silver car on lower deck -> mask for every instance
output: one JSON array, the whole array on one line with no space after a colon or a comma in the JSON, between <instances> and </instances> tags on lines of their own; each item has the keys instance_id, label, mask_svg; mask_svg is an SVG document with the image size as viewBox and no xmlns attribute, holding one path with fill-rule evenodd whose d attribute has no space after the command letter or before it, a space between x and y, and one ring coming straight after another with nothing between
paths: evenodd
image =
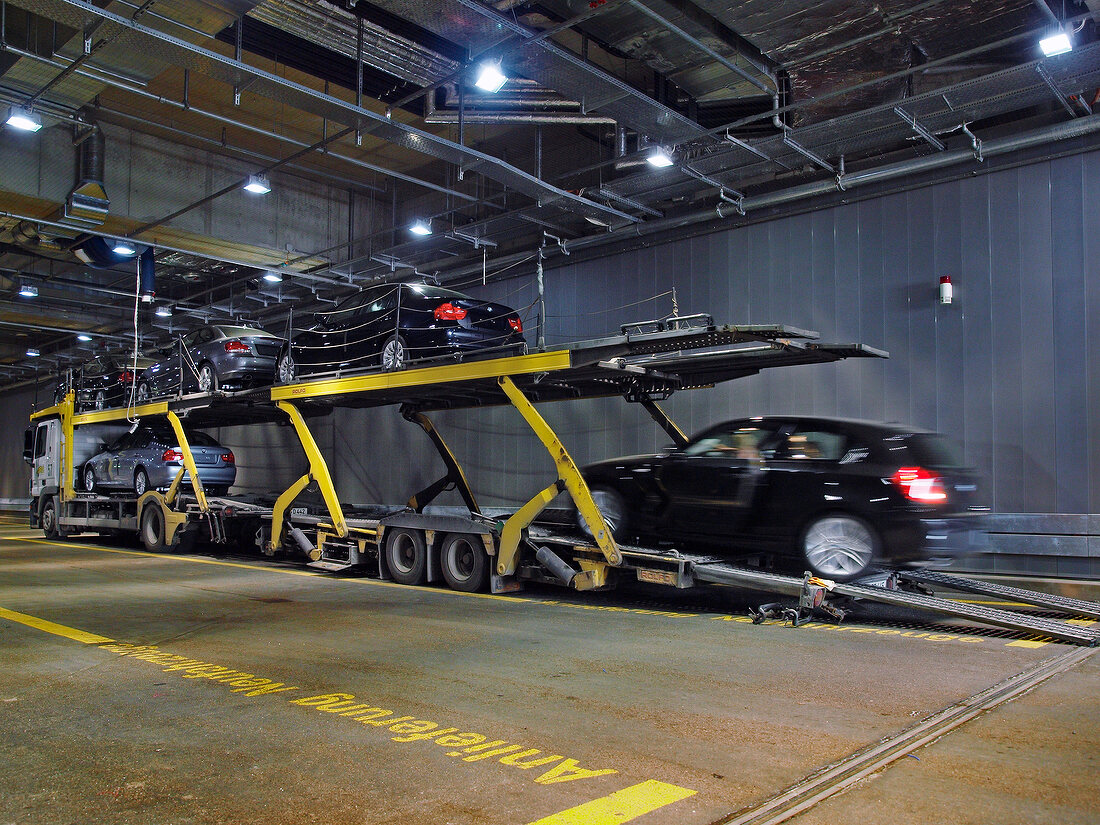
<instances>
[{"instance_id":1,"label":"silver car on lower deck","mask_svg":"<svg viewBox=\"0 0 1100 825\"><path fill-rule=\"evenodd\" d=\"M82 488L90 492L125 491L139 496L148 490L168 488L183 465L183 454L174 432L166 422L143 424L117 439L84 463L79 476ZM186 435L204 490L210 495L224 495L235 481L236 469L234 454L206 433L191 430ZM183 482L190 483L190 475L185 470Z\"/></svg>"}]
</instances>

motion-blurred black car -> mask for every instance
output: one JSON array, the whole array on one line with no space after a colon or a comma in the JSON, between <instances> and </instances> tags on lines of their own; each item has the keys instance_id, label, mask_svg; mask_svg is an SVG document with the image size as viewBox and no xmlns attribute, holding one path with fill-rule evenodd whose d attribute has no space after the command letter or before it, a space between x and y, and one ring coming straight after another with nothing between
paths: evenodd
<instances>
[{"instance_id":1,"label":"motion-blurred black car","mask_svg":"<svg viewBox=\"0 0 1100 825\"><path fill-rule=\"evenodd\" d=\"M160 396L195 392L210 393L225 389L241 389L274 383L276 361L282 344L281 338L259 328L222 324L214 324L201 327L188 334L173 346L159 351L157 360L142 372L138 379L137 396L139 402Z\"/></svg>"},{"instance_id":2,"label":"motion-blurred black car","mask_svg":"<svg viewBox=\"0 0 1100 825\"><path fill-rule=\"evenodd\" d=\"M138 356L136 361L132 355L101 354L72 372L72 388L75 392L77 410L98 409L127 406L135 376L152 364L154 359ZM60 403L69 389L68 380L61 379L55 393L55 403Z\"/></svg>"},{"instance_id":3,"label":"motion-blurred black car","mask_svg":"<svg viewBox=\"0 0 1100 825\"><path fill-rule=\"evenodd\" d=\"M314 326L295 335L290 346L279 356L278 379L284 383L292 382L299 375L329 373L380 366L387 370L400 369L417 360L473 351L497 351L501 356L526 352L521 318L515 310L501 304L479 300L455 291L428 284L379 284L350 297L330 311L316 314Z\"/></svg>"},{"instance_id":4,"label":"motion-blurred black car","mask_svg":"<svg viewBox=\"0 0 1100 825\"><path fill-rule=\"evenodd\" d=\"M773 564L799 573L806 568L823 577L842 581L859 577L876 567L929 566L985 547L981 515L987 511L978 473L964 466L954 445L942 435L902 426L823 418L769 417L737 420L717 425L694 437L686 446L654 455L612 459L587 466L581 470L614 536L704 546L708 551L729 557L763 556Z\"/></svg>"}]
</instances>

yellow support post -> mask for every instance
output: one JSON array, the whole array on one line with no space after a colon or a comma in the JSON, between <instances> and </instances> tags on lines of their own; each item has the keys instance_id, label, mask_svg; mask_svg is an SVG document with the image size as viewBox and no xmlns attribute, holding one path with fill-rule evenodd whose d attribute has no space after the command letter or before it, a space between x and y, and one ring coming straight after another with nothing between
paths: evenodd
<instances>
[{"instance_id":1,"label":"yellow support post","mask_svg":"<svg viewBox=\"0 0 1100 825\"><path fill-rule=\"evenodd\" d=\"M451 449L428 417L422 413L403 410L402 414L408 421L418 424L429 437L447 468L447 475L412 496L408 503L409 507L417 512L422 512L425 506L450 484L454 484L469 510L474 513L480 512L477 501L460 464Z\"/></svg>"},{"instance_id":2,"label":"yellow support post","mask_svg":"<svg viewBox=\"0 0 1100 825\"><path fill-rule=\"evenodd\" d=\"M558 471L560 482L569 492L608 564L617 567L622 561L621 553L613 537L593 499L590 491L577 466L560 440L523 393L508 376L499 376L498 382L511 402L549 452ZM505 548L502 534L502 546L498 561L498 575L508 575L514 572L517 552L515 547L508 548L511 559L505 559ZM560 491L560 486L555 485L542 491L508 521L511 522L554 490ZM550 502L547 498L519 529L525 528L535 516Z\"/></svg>"},{"instance_id":3,"label":"yellow support post","mask_svg":"<svg viewBox=\"0 0 1100 825\"><path fill-rule=\"evenodd\" d=\"M58 407L60 414L63 447L61 460L62 468L59 501L64 502L71 500L75 494L73 483L75 472L73 464L74 460L74 437L73 420L75 409L75 392L70 389L66 394L62 402Z\"/></svg>"},{"instance_id":4,"label":"yellow support post","mask_svg":"<svg viewBox=\"0 0 1100 825\"><path fill-rule=\"evenodd\" d=\"M184 467L190 476L192 487L201 513L206 515L209 511L209 507L198 471L183 427L177 415L170 410L166 412L166 416L178 440L179 446L183 456ZM177 484L182 476L178 475L173 484L173 488L177 488Z\"/></svg>"},{"instance_id":5,"label":"yellow support post","mask_svg":"<svg viewBox=\"0 0 1100 825\"><path fill-rule=\"evenodd\" d=\"M296 496L313 480L317 481L331 518L333 527L340 538L348 537L349 531L334 486L329 470L316 442L298 409L291 403L284 401L277 401L277 406L288 415L307 457L310 469L276 500L273 515L271 537L271 550L277 549L280 545L285 513Z\"/></svg>"}]
</instances>

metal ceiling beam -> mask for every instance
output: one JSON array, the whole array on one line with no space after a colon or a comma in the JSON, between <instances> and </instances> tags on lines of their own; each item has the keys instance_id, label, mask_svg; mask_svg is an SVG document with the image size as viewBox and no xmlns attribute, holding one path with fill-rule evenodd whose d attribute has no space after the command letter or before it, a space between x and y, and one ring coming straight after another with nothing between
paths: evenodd
<instances>
[{"instance_id":1,"label":"metal ceiling beam","mask_svg":"<svg viewBox=\"0 0 1100 825\"><path fill-rule=\"evenodd\" d=\"M12 4L79 30L101 22L112 27L121 27L124 31L113 38L135 49L155 51L166 61L222 81L231 87L272 99L362 132L369 132L400 147L476 171L536 200L543 206L551 205L582 214L633 220L630 216L546 183L498 158L388 118L383 115L187 42L97 7L86 0L6 0Z\"/></svg>"}]
</instances>

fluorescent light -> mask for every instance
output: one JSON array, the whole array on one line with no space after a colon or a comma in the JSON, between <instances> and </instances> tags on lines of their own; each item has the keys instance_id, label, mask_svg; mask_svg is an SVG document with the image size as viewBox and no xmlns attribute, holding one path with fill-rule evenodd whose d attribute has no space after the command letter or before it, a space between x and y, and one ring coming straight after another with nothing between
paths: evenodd
<instances>
[{"instance_id":1,"label":"fluorescent light","mask_svg":"<svg viewBox=\"0 0 1100 825\"><path fill-rule=\"evenodd\" d=\"M1039 46L1046 57L1054 56L1072 51L1072 44L1068 35L1064 32L1059 32L1051 36L1040 40Z\"/></svg>"},{"instance_id":2,"label":"fluorescent light","mask_svg":"<svg viewBox=\"0 0 1100 825\"><path fill-rule=\"evenodd\" d=\"M661 168L672 166L675 163L669 153L664 149L660 147L655 147L650 153L647 158L647 162L656 167Z\"/></svg>"},{"instance_id":3,"label":"fluorescent light","mask_svg":"<svg viewBox=\"0 0 1100 825\"><path fill-rule=\"evenodd\" d=\"M263 276L263 280L272 283L279 283L283 281L283 277L280 273L271 271L266 271Z\"/></svg>"},{"instance_id":4,"label":"fluorescent light","mask_svg":"<svg viewBox=\"0 0 1100 825\"><path fill-rule=\"evenodd\" d=\"M22 284L19 293L22 297L32 298L38 297L39 292L37 287L29 284Z\"/></svg>"},{"instance_id":5,"label":"fluorescent light","mask_svg":"<svg viewBox=\"0 0 1100 825\"><path fill-rule=\"evenodd\" d=\"M270 192L271 188L268 179L265 175L250 175L247 182L243 188L247 191L256 194L266 194Z\"/></svg>"},{"instance_id":6,"label":"fluorescent light","mask_svg":"<svg viewBox=\"0 0 1100 825\"><path fill-rule=\"evenodd\" d=\"M23 131L36 132L42 128L42 123L39 117L29 110L13 106L6 121L7 125Z\"/></svg>"},{"instance_id":7,"label":"fluorescent light","mask_svg":"<svg viewBox=\"0 0 1100 825\"><path fill-rule=\"evenodd\" d=\"M128 256L135 255L137 251L136 248L127 242L122 240L117 240L113 246L113 252L119 255Z\"/></svg>"},{"instance_id":8,"label":"fluorescent light","mask_svg":"<svg viewBox=\"0 0 1100 825\"><path fill-rule=\"evenodd\" d=\"M509 78L502 72L501 63L498 59L498 61L489 61L481 65L478 76L474 85L488 92L494 93L500 90Z\"/></svg>"},{"instance_id":9,"label":"fluorescent light","mask_svg":"<svg viewBox=\"0 0 1100 825\"><path fill-rule=\"evenodd\" d=\"M91 335L85 334L86 333L82 333L77 335L77 340L83 342L89 342L93 340Z\"/></svg>"},{"instance_id":10,"label":"fluorescent light","mask_svg":"<svg viewBox=\"0 0 1100 825\"><path fill-rule=\"evenodd\" d=\"M171 317L173 313L171 306L164 304L160 304L155 310L155 315L159 317Z\"/></svg>"},{"instance_id":11,"label":"fluorescent light","mask_svg":"<svg viewBox=\"0 0 1100 825\"><path fill-rule=\"evenodd\" d=\"M416 235L425 236L432 234L432 230L430 225L430 221L426 221L418 218L409 228L409 231Z\"/></svg>"},{"instance_id":12,"label":"fluorescent light","mask_svg":"<svg viewBox=\"0 0 1100 825\"><path fill-rule=\"evenodd\" d=\"M31 357L40 357L40 351L36 348L28 348L26 351L26 356Z\"/></svg>"}]
</instances>

